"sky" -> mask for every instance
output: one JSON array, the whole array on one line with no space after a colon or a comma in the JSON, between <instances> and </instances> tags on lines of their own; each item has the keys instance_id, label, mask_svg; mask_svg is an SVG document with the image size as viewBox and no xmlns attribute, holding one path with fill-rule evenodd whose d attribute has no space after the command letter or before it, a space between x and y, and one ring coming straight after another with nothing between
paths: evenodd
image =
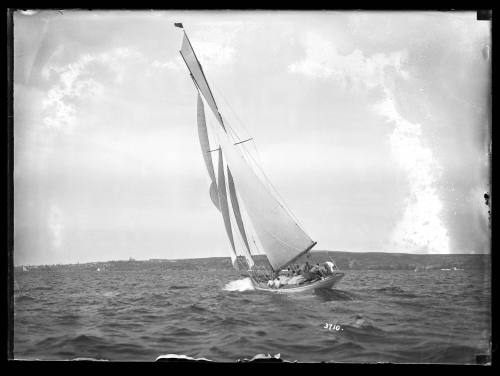
<instances>
[{"instance_id":1,"label":"sky","mask_svg":"<svg viewBox=\"0 0 500 376\"><path fill-rule=\"evenodd\" d=\"M307 233L318 243L315 249L358 252L455 253L489 253L490 245L488 210L482 195L489 191L491 136L491 42L490 21L477 21L475 12L446 12L120 11L23 11L14 13L14 265L88 262L118 259L183 258L229 256L230 248L221 217L208 197L209 178L202 159L196 124L196 91L179 52L183 32L172 23L182 21L199 58L223 115L243 125L255 142L264 171Z\"/></svg>"}]
</instances>

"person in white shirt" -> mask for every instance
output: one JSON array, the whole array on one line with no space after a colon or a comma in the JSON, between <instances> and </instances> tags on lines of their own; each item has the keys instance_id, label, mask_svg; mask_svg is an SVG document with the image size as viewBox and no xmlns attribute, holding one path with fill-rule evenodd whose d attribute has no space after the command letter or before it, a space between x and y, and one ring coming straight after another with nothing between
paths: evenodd
<instances>
[{"instance_id":1,"label":"person in white shirt","mask_svg":"<svg viewBox=\"0 0 500 376\"><path fill-rule=\"evenodd\" d=\"M277 289L281 287L281 283L279 278L277 278L274 280L274 284L273 284L276 289L277 287Z\"/></svg>"},{"instance_id":2,"label":"person in white shirt","mask_svg":"<svg viewBox=\"0 0 500 376\"><path fill-rule=\"evenodd\" d=\"M328 270L330 274L333 274L335 269L336 269L336 267L334 263L330 261L326 261L324 264Z\"/></svg>"}]
</instances>

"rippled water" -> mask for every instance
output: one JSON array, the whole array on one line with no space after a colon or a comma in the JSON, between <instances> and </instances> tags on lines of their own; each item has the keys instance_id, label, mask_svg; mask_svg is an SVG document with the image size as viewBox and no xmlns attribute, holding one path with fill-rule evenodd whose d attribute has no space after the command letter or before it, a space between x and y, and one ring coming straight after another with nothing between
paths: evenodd
<instances>
[{"instance_id":1,"label":"rippled water","mask_svg":"<svg viewBox=\"0 0 500 376\"><path fill-rule=\"evenodd\" d=\"M109 263L98 266L71 266L15 272L14 300L15 304L14 353L16 359L71 359L82 357L98 359L152 361L162 354L175 353L221 361L235 361L261 353L280 354L282 359L301 361L439 363L475 363L477 354L489 354L490 328L490 279L488 272L480 270L448 271L348 270L343 280L333 290L304 294L288 295L254 291L248 279L242 279L223 258L172 262L135 262Z\"/></svg>"}]
</instances>

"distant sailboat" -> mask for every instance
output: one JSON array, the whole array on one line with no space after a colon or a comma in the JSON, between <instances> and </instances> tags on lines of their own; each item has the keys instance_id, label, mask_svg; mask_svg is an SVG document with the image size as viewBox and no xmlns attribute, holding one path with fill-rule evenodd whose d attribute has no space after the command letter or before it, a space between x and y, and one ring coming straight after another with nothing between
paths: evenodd
<instances>
[{"instance_id":1,"label":"distant sailboat","mask_svg":"<svg viewBox=\"0 0 500 376\"><path fill-rule=\"evenodd\" d=\"M285 292L293 292L324 288L330 288L345 275L333 269L314 279L297 284L289 284L276 288L269 287L267 282L274 279L285 268L310 251L316 244L296 221L262 171L247 144L252 138L242 140L220 112L204 72L184 29L183 40L180 53L189 71L193 82L197 90L197 116L198 134L204 161L210 178L209 195L212 202L221 214L230 245L232 263L236 269L249 276L257 289ZM212 137L218 145L211 150L207 122L208 118ZM267 256L268 263L256 262L261 251ZM217 173L215 170L212 152L217 155ZM175 27L183 28L182 24L176 22ZM235 237L240 240L239 248L235 241ZM205 113L205 103L210 110Z\"/></svg>"}]
</instances>

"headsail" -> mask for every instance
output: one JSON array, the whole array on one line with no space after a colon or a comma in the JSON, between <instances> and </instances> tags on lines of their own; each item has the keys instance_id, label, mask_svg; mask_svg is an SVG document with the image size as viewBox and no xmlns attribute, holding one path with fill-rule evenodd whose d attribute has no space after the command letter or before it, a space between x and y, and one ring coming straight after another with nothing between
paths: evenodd
<instances>
[{"instance_id":1,"label":"headsail","mask_svg":"<svg viewBox=\"0 0 500 376\"><path fill-rule=\"evenodd\" d=\"M220 210L220 206L219 202L218 191L212 158L210 150L209 140L207 130L205 117L204 106L203 102L199 93L198 92L197 111L198 135L203 157L211 180L211 183L209 191L211 199L215 206Z\"/></svg>"},{"instance_id":2,"label":"headsail","mask_svg":"<svg viewBox=\"0 0 500 376\"><path fill-rule=\"evenodd\" d=\"M222 152L219 148L218 176L218 186L220 209L222 214L225 227L228 238L229 238L232 250L232 254L234 254L234 258L236 258L236 253L232 231L229 213L227 198L225 181L224 168L223 157ZM233 259L233 266L235 265Z\"/></svg>"},{"instance_id":3,"label":"headsail","mask_svg":"<svg viewBox=\"0 0 500 376\"><path fill-rule=\"evenodd\" d=\"M216 131L218 139L232 173L235 184L245 205L246 210L262 246L274 270L278 270L302 254L310 250L315 243L293 219L276 198L258 177L246 160L239 149L228 138L226 133L221 131L217 127Z\"/></svg>"},{"instance_id":4,"label":"headsail","mask_svg":"<svg viewBox=\"0 0 500 376\"><path fill-rule=\"evenodd\" d=\"M204 97L215 116L224 130L225 128L214 98L200 64L185 32L184 31L182 46L180 52L187 66L196 85Z\"/></svg>"},{"instance_id":5,"label":"headsail","mask_svg":"<svg viewBox=\"0 0 500 376\"><path fill-rule=\"evenodd\" d=\"M234 214L237 224L239 230L246 249L245 253L246 259L250 267L253 267L254 263L253 258L252 260L250 249L245 230L241 214L237 196L233 178L231 173L229 167L227 169L228 187L229 189L231 202Z\"/></svg>"}]
</instances>

